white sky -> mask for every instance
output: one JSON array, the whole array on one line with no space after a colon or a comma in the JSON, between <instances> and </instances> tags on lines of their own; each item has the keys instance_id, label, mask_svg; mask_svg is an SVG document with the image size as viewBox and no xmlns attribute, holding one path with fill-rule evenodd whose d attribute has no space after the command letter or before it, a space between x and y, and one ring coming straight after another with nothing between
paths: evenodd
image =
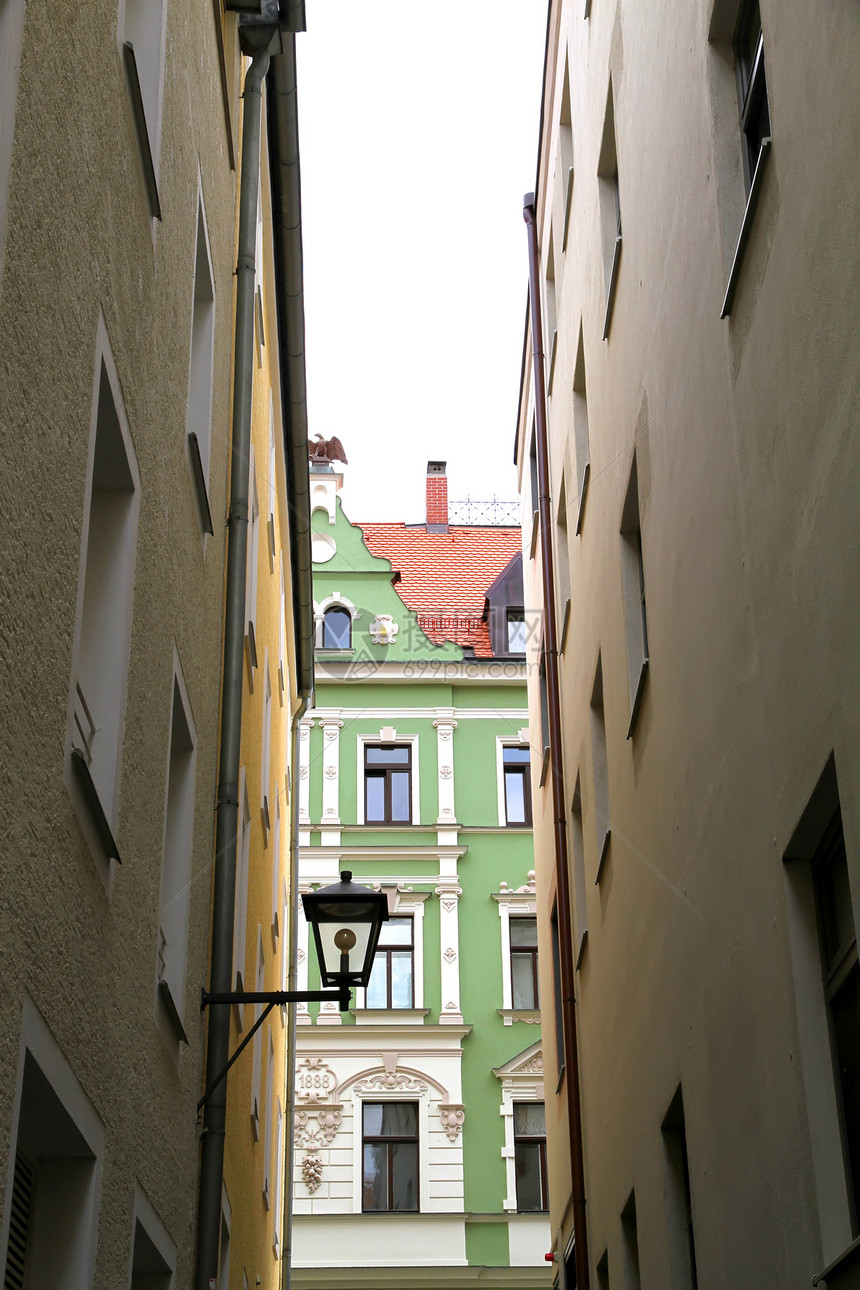
<instances>
[{"instance_id":1,"label":"white sky","mask_svg":"<svg viewBox=\"0 0 860 1290\"><path fill-rule=\"evenodd\" d=\"M423 520L426 464L429 459L448 460L449 499L517 498L513 453L527 286L527 252L521 198L534 187L546 14L546 0L451 0L443 5L423 0L307 0L307 31L297 36L309 422L311 435L339 436L348 458L342 495L349 518Z\"/></svg>"}]
</instances>

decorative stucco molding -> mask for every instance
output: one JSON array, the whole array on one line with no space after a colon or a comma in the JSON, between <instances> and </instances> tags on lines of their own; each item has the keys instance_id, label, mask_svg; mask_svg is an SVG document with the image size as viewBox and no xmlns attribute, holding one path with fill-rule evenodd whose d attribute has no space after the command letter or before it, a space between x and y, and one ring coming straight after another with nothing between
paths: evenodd
<instances>
[{"instance_id":1,"label":"decorative stucco molding","mask_svg":"<svg viewBox=\"0 0 860 1290\"><path fill-rule=\"evenodd\" d=\"M322 1159L317 1155L313 1154L305 1156L301 1165L302 1179L309 1193L314 1194L322 1183L323 1165Z\"/></svg>"},{"instance_id":2,"label":"decorative stucco molding","mask_svg":"<svg viewBox=\"0 0 860 1290\"><path fill-rule=\"evenodd\" d=\"M391 615L378 614L369 626L372 641L376 644L383 645L388 645L395 642L400 626L394 622Z\"/></svg>"},{"instance_id":3,"label":"decorative stucco molding","mask_svg":"<svg viewBox=\"0 0 860 1290\"><path fill-rule=\"evenodd\" d=\"M308 1057L298 1064L296 1080L296 1096L298 1101L308 1106L329 1104L337 1086L337 1077L323 1057Z\"/></svg>"},{"instance_id":4,"label":"decorative stucco molding","mask_svg":"<svg viewBox=\"0 0 860 1290\"><path fill-rule=\"evenodd\" d=\"M294 1139L296 1147L300 1149L318 1151L324 1146L330 1145L342 1123L342 1106L333 1104L316 1110L297 1110L294 1119Z\"/></svg>"},{"instance_id":5,"label":"decorative stucco molding","mask_svg":"<svg viewBox=\"0 0 860 1290\"><path fill-rule=\"evenodd\" d=\"M356 1092L381 1091L389 1091L393 1090L423 1093L427 1091L428 1087L427 1083L404 1073L384 1072L356 1082L354 1086Z\"/></svg>"},{"instance_id":6,"label":"decorative stucco molding","mask_svg":"<svg viewBox=\"0 0 860 1290\"><path fill-rule=\"evenodd\" d=\"M465 1117L465 1109L463 1104L444 1104L439 1107L441 1126L446 1132L449 1139L454 1142L461 1133Z\"/></svg>"}]
</instances>

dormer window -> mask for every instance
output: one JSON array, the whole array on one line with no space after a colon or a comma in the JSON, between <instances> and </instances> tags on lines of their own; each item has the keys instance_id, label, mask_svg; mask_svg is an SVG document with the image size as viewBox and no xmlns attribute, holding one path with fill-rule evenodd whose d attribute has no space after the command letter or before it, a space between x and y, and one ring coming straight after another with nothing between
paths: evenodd
<instances>
[{"instance_id":1,"label":"dormer window","mask_svg":"<svg viewBox=\"0 0 860 1290\"><path fill-rule=\"evenodd\" d=\"M334 606L326 611L323 622L323 630L322 649L351 649L351 616L346 608L339 606Z\"/></svg>"},{"instance_id":2,"label":"dormer window","mask_svg":"<svg viewBox=\"0 0 860 1290\"><path fill-rule=\"evenodd\" d=\"M524 608L508 608L506 612L506 620L507 652L511 654L526 654L526 632Z\"/></svg>"}]
</instances>

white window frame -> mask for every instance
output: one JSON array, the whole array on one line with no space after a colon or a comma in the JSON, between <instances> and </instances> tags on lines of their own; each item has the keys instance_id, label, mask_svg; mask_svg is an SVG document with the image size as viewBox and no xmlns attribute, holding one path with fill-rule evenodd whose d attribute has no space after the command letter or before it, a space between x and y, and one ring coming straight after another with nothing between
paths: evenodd
<instances>
[{"instance_id":1,"label":"white window frame","mask_svg":"<svg viewBox=\"0 0 860 1290\"><path fill-rule=\"evenodd\" d=\"M189 369L186 423L186 434L189 439L189 463L196 497L197 493L190 441L192 432L196 437L202 472L205 497L197 497L198 512L205 536L212 528L209 506L209 479L212 431L212 390L214 370L215 316L216 306L215 284L202 184L198 177L198 213L192 296L192 315L189 351ZM206 278L200 291L201 272Z\"/></svg>"},{"instance_id":2,"label":"white window frame","mask_svg":"<svg viewBox=\"0 0 860 1290\"><path fill-rule=\"evenodd\" d=\"M276 553L275 514L277 503L277 462L273 395L270 390L269 403L269 439L267 493L268 501L267 528L267 542L271 572L274 572Z\"/></svg>"},{"instance_id":3,"label":"white window frame","mask_svg":"<svg viewBox=\"0 0 860 1290\"><path fill-rule=\"evenodd\" d=\"M98 318L84 504L82 521L74 637L71 668L72 682L68 699L65 780L93 854L104 858L104 850L92 825L91 815L75 782L71 759L72 748L81 749L90 765L96 764L93 779L105 817L114 831L117 823L130 652L138 525L141 491L140 477L116 368L111 353L104 318ZM95 704L95 689L87 684L81 687L88 580L99 576L101 570L89 565L95 458L99 427L99 408L103 379L109 394L131 484L129 512L123 524L123 592L120 602L113 596L116 611L111 620L114 659L118 659L118 668L113 679L113 694L106 697L101 705ZM91 750L80 728L81 716L88 717L89 707L82 708L79 693L87 704L86 690L96 709L92 734L99 733L104 751ZM112 556L117 557L117 545L112 546ZM105 712L111 721L109 727L104 720Z\"/></svg>"},{"instance_id":4,"label":"white window frame","mask_svg":"<svg viewBox=\"0 0 860 1290\"><path fill-rule=\"evenodd\" d=\"M419 738L418 734L406 735L400 734L394 731L391 737L384 736L382 729L379 734L361 734L357 736L357 824L365 825L364 767L365 745L389 744L406 746L411 745L411 772L412 776L411 791L411 823L371 825L367 827L378 827L386 829L408 828L420 825L420 784L419 761Z\"/></svg>"},{"instance_id":5,"label":"white window frame","mask_svg":"<svg viewBox=\"0 0 860 1290\"><path fill-rule=\"evenodd\" d=\"M386 1021L395 1024L422 1023L427 1011L424 1006L424 920L425 904L431 893L401 892L393 888L387 888L383 884L382 889L389 897L389 914L394 917L411 917L413 921L413 1004L411 1009L366 1009L366 988L356 988L354 1006L357 1024L379 1024L380 1014L384 1012Z\"/></svg>"},{"instance_id":6,"label":"white window frame","mask_svg":"<svg viewBox=\"0 0 860 1290\"><path fill-rule=\"evenodd\" d=\"M282 1183L285 1164L284 1157L284 1133L283 1114L280 1096L276 1100L275 1164L274 1187L273 1232L273 1252L276 1259L280 1259L282 1208Z\"/></svg>"},{"instance_id":7,"label":"white window frame","mask_svg":"<svg viewBox=\"0 0 860 1290\"><path fill-rule=\"evenodd\" d=\"M26 1058L29 1053L49 1085L53 1094L92 1152L93 1173L89 1183L89 1192L78 1229L77 1267L73 1270L76 1285L91 1286L95 1267L105 1130L101 1119L65 1057L53 1034L29 996L24 994L18 1064L14 1093L6 1172L7 1176L2 1227L0 1231L0 1266L6 1268L13 1187L23 1097Z\"/></svg>"},{"instance_id":8,"label":"white window frame","mask_svg":"<svg viewBox=\"0 0 860 1290\"><path fill-rule=\"evenodd\" d=\"M264 1135L262 1193L263 1202L268 1210L271 1206L271 1165L274 1098L274 1044L270 1026L268 1032L266 1086L266 1099L263 1111L265 1116Z\"/></svg>"},{"instance_id":9,"label":"white window frame","mask_svg":"<svg viewBox=\"0 0 860 1290\"><path fill-rule=\"evenodd\" d=\"M256 642L256 631L258 583L259 529L260 512L255 460L255 450L252 443L250 450L247 548L246 577L245 628L249 670L249 685L253 693L254 673L257 665Z\"/></svg>"},{"instance_id":10,"label":"white window frame","mask_svg":"<svg viewBox=\"0 0 860 1290\"><path fill-rule=\"evenodd\" d=\"M273 947L277 947L277 942L281 933L279 909L280 879L281 825L280 793L276 792L274 799L274 814L272 834L272 894L271 923Z\"/></svg>"},{"instance_id":11,"label":"white window frame","mask_svg":"<svg viewBox=\"0 0 860 1290\"><path fill-rule=\"evenodd\" d=\"M174 648L174 665L172 674L170 736L168 745L159 911L158 944L156 960L156 989L161 997L163 986L167 989L181 1027L184 1016L188 926L190 901L189 894L193 852L196 774L197 733L178 654ZM171 771L173 760L173 709L176 698L180 703L191 746L182 803L176 801L176 786L172 782ZM161 1010L170 1010L170 1001L161 1000ZM178 806L183 819L174 820ZM187 1042L183 1029L181 1038Z\"/></svg>"},{"instance_id":12,"label":"white window frame","mask_svg":"<svg viewBox=\"0 0 860 1290\"><path fill-rule=\"evenodd\" d=\"M505 1212L517 1214L514 1108L515 1103L545 1103L545 1094L542 1065L542 1041L538 1040L521 1054L493 1072L501 1084L501 1098L500 1113L504 1122L505 1144L501 1151L506 1170L506 1193L502 1207ZM539 1066L539 1070L522 1070L517 1068Z\"/></svg>"},{"instance_id":13,"label":"white window frame","mask_svg":"<svg viewBox=\"0 0 860 1290\"><path fill-rule=\"evenodd\" d=\"M288 696L288 681L286 655L286 602L283 549L279 553L279 626L278 671L279 699L281 707L285 706Z\"/></svg>"},{"instance_id":14,"label":"white window frame","mask_svg":"<svg viewBox=\"0 0 860 1290\"><path fill-rule=\"evenodd\" d=\"M514 1009L512 1001L512 987L510 922L512 917L537 917L537 908L533 870L528 884L516 891L509 891L504 883L502 891L492 894L492 899L498 903L500 920L500 937L502 961L502 1007L500 1011L505 1025L510 1025L515 1021L529 1021L540 1016L539 1010Z\"/></svg>"},{"instance_id":15,"label":"white window frame","mask_svg":"<svg viewBox=\"0 0 860 1290\"><path fill-rule=\"evenodd\" d=\"M407 1088L392 1090L353 1090L348 1094L353 1106L353 1213L363 1214L362 1203L363 1171L363 1102L418 1103L418 1165L419 1209L410 1213L420 1214L433 1211L428 1204L430 1189L429 1158L429 1132L430 1128L429 1107L430 1096L433 1086L429 1084L424 1092ZM402 1215L408 1219L409 1213ZM387 1214L393 1211L382 1211Z\"/></svg>"},{"instance_id":16,"label":"white window frame","mask_svg":"<svg viewBox=\"0 0 860 1290\"><path fill-rule=\"evenodd\" d=\"M23 35L25 0L6 0L0 7L0 279L2 279L6 229L7 197L13 147L21 51Z\"/></svg>"},{"instance_id":17,"label":"white window frame","mask_svg":"<svg viewBox=\"0 0 860 1290\"><path fill-rule=\"evenodd\" d=\"M268 645L264 653L263 688L263 723L261 761L261 814L264 830L264 837L268 836L271 820L269 801L271 785L271 741L272 719L272 691L269 664Z\"/></svg>"},{"instance_id":18,"label":"white window frame","mask_svg":"<svg viewBox=\"0 0 860 1290\"><path fill-rule=\"evenodd\" d=\"M174 1287L177 1256L176 1247L150 1200L138 1183L135 1188L135 1195L133 1207L130 1268L132 1265L136 1228L139 1224L170 1270L170 1288Z\"/></svg>"},{"instance_id":19,"label":"white window frame","mask_svg":"<svg viewBox=\"0 0 860 1290\"><path fill-rule=\"evenodd\" d=\"M158 31L144 46L138 38L139 33L128 26L129 0L122 0L117 28L119 49L122 55L124 42L133 44L138 74L141 84L141 97L143 101L146 129L156 185L160 174L160 147L163 116L165 53L166 41L166 0L142 0L139 7L141 13L152 15L157 11ZM143 87L150 81L146 73L155 57L158 62L157 76L158 84L154 101ZM154 21L150 16L150 24Z\"/></svg>"},{"instance_id":20,"label":"white window frame","mask_svg":"<svg viewBox=\"0 0 860 1290\"><path fill-rule=\"evenodd\" d=\"M349 614L351 621L350 639L351 641L350 650L354 649L354 624L359 620L360 616L355 605L337 590L320 602L314 601L315 643L315 649L323 649L325 613L332 608L342 608Z\"/></svg>"},{"instance_id":21,"label":"white window frame","mask_svg":"<svg viewBox=\"0 0 860 1290\"><path fill-rule=\"evenodd\" d=\"M532 772L532 750L529 740L529 732L527 728L518 732L516 737L496 736L496 766L498 817L499 826L506 828L511 827L529 830L533 827L529 825L508 826L506 815L503 754L504 748L528 746L530 755L529 764L529 774ZM534 799L532 795L532 814L534 814Z\"/></svg>"},{"instance_id":22,"label":"white window frame","mask_svg":"<svg viewBox=\"0 0 860 1290\"><path fill-rule=\"evenodd\" d=\"M262 1069L263 1031L261 1026L255 1033L253 1041L252 1074L250 1116L252 1131L255 1141L259 1141L260 1133ZM256 965L255 974L255 991L262 992L265 988L265 958L261 925L257 925ZM263 1004L257 1002L254 1006L254 1020L258 1021L262 1014Z\"/></svg>"},{"instance_id":23,"label":"white window frame","mask_svg":"<svg viewBox=\"0 0 860 1290\"><path fill-rule=\"evenodd\" d=\"M249 875L251 819L245 770L243 766L240 770L239 793L239 810L237 838L237 855L234 908L233 949L232 972L235 989L241 992L244 988L244 982L247 936L248 887ZM244 1005L236 1005L237 1026L240 1031L244 1028Z\"/></svg>"}]
</instances>

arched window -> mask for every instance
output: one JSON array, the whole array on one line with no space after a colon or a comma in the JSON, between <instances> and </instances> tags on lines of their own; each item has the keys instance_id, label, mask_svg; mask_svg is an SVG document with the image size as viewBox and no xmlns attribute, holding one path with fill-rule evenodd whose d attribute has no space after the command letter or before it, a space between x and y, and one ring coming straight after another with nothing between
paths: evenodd
<instances>
[{"instance_id":1,"label":"arched window","mask_svg":"<svg viewBox=\"0 0 860 1290\"><path fill-rule=\"evenodd\" d=\"M348 649L351 645L351 617L348 611L342 607L336 606L327 610L324 616L322 648L327 649Z\"/></svg>"}]
</instances>

